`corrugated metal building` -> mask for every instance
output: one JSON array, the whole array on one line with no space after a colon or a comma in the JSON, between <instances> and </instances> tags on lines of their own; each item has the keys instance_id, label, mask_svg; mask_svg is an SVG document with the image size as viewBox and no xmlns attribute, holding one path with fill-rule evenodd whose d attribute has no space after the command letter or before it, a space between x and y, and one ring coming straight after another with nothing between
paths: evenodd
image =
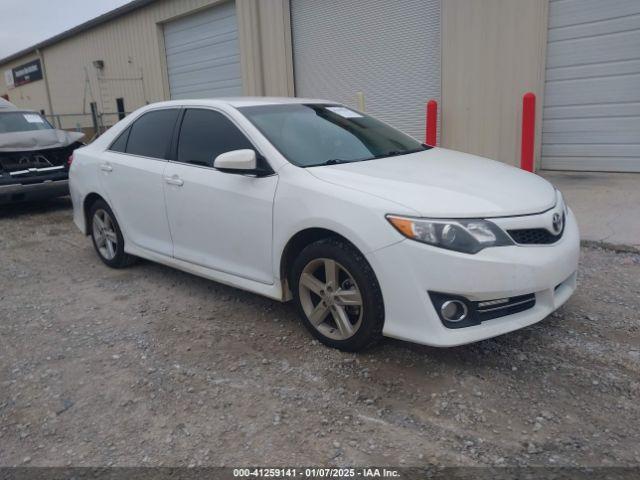
<instances>
[{"instance_id":1,"label":"corrugated metal building","mask_svg":"<svg viewBox=\"0 0 640 480\"><path fill-rule=\"evenodd\" d=\"M333 99L358 107L364 96L367 111L418 138L424 137L424 105L428 99L438 99L441 109L439 140L443 146L483 155L513 164L519 163L522 94L530 90L538 96L536 155L538 168L575 170L640 171L640 3L636 0L487 0L135 0L129 4L0 61L0 93L18 105L58 115L64 128L86 127L92 109L110 125L118 119L118 112L128 112L146 103L167 99L245 95L309 96Z\"/></svg>"}]
</instances>

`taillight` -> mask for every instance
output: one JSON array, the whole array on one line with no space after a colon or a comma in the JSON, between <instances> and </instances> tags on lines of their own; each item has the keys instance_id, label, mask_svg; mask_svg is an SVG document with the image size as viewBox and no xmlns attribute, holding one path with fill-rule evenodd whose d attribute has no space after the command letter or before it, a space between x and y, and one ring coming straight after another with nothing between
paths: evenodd
<instances>
[{"instance_id":1,"label":"taillight","mask_svg":"<svg viewBox=\"0 0 640 480\"><path fill-rule=\"evenodd\" d=\"M73 162L74 158L73 152L68 158L67 163L68 167L70 167Z\"/></svg>"}]
</instances>

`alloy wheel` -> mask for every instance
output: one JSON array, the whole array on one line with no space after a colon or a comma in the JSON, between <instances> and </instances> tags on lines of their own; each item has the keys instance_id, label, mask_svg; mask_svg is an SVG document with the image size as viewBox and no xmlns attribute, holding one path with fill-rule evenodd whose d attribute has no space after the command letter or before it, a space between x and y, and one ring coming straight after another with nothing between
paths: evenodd
<instances>
[{"instance_id":1,"label":"alloy wheel","mask_svg":"<svg viewBox=\"0 0 640 480\"><path fill-rule=\"evenodd\" d=\"M118 243L118 239L114 223L109 213L102 209L99 209L95 211L93 219L93 235L96 246L100 254L107 260L111 260L115 258L117 251Z\"/></svg>"},{"instance_id":2,"label":"alloy wheel","mask_svg":"<svg viewBox=\"0 0 640 480\"><path fill-rule=\"evenodd\" d=\"M312 326L325 336L335 340L345 340L355 335L362 323L363 315L363 300L358 286L350 272L342 265L333 259L325 258L319 258L311 261L304 267L299 280L299 297L304 312Z\"/></svg>"}]
</instances>

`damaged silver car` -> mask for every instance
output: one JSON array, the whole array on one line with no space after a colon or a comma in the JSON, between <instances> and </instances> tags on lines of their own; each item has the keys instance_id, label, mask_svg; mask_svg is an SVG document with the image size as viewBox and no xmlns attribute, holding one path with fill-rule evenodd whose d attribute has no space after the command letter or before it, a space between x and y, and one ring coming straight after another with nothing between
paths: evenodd
<instances>
[{"instance_id":1,"label":"damaged silver car","mask_svg":"<svg viewBox=\"0 0 640 480\"><path fill-rule=\"evenodd\" d=\"M36 112L20 109L4 99L0 99L0 204L43 199L68 195L68 180L69 158L75 149L83 145L80 141L85 134L55 129L43 116Z\"/></svg>"}]
</instances>

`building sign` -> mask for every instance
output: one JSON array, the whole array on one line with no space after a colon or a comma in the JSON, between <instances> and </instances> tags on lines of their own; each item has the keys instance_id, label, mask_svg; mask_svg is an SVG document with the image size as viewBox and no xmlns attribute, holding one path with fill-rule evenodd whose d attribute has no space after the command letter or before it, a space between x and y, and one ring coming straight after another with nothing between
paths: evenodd
<instances>
[{"instance_id":1,"label":"building sign","mask_svg":"<svg viewBox=\"0 0 640 480\"><path fill-rule=\"evenodd\" d=\"M14 85L17 86L23 85L31 82L43 79L43 76L40 59L37 59L24 64L17 67L12 70L13 74Z\"/></svg>"},{"instance_id":2,"label":"building sign","mask_svg":"<svg viewBox=\"0 0 640 480\"><path fill-rule=\"evenodd\" d=\"M4 81L8 89L9 88L13 88L14 84L13 71L9 69L4 71Z\"/></svg>"}]
</instances>

